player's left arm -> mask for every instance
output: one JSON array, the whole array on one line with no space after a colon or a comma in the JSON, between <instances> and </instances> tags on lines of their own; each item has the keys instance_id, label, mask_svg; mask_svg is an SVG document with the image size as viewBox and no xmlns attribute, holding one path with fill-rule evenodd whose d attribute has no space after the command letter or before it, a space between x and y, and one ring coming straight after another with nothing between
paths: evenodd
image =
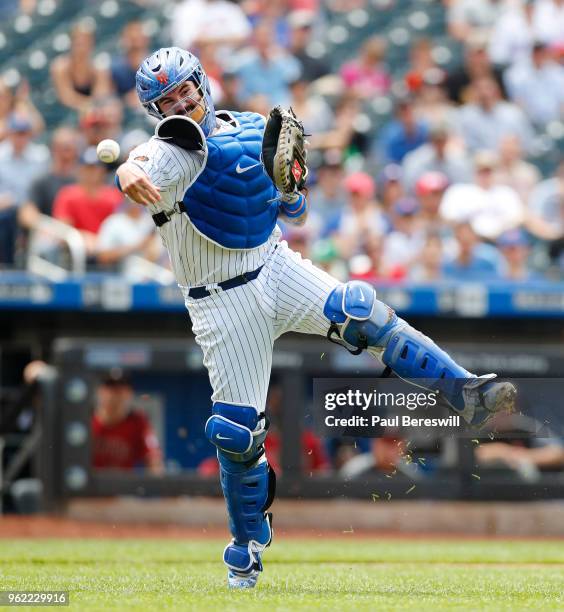
<instances>
[{"instance_id":1,"label":"player's left arm","mask_svg":"<svg viewBox=\"0 0 564 612\"><path fill-rule=\"evenodd\" d=\"M262 147L262 160L266 171L277 189L281 192L279 215L282 220L293 225L303 225L307 218L307 200L303 192L308 172L306 161L307 156L305 135L303 125L297 118L292 110L286 110L280 107L276 107L270 112L264 131Z\"/></svg>"},{"instance_id":2,"label":"player's left arm","mask_svg":"<svg viewBox=\"0 0 564 612\"><path fill-rule=\"evenodd\" d=\"M288 195L282 195L279 210L279 218L285 222L295 226L301 226L305 224L308 214L308 202L305 194L301 193L292 194L293 197L289 198Z\"/></svg>"}]
</instances>

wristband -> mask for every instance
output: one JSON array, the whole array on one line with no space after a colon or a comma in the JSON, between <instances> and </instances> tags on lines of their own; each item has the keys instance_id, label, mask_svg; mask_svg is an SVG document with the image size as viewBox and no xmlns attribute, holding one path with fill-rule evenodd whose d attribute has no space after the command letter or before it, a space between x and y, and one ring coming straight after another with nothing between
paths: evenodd
<instances>
[{"instance_id":1,"label":"wristband","mask_svg":"<svg viewBox=\"0 0 564 612\"><path fill-rule=\"evenodd\" d=\"M307 209L307 205L306 198L303 194L296 194L299 198L293 203L285 202L283 199L280 207L282 211L287 217L292 218L297 218L304 214Z\"/></svg>"}]
</instances>

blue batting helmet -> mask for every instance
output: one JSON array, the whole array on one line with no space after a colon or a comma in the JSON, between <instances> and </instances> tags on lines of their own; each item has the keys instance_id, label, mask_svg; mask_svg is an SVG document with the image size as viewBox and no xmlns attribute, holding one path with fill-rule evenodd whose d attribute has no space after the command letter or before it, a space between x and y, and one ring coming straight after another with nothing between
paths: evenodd
<instances>
[{"instance_id":1,"label":"blue batting helmet","mask_svg":"<svg viewBox=\"0 0 564 612\"><path fill-rule=\"evenodd\" d=\"M206 136L210 135L216 124L215 110L211 95L208 78L196 56L189 52L176 47L170 47L160 49L144 60L136 73L136 90L140 101L150 115L162 120L165 116L159 108L158 101L184 82L191 81L198 89L205 107L205 113L199 124Z\"/></svg>"}]
</instances>

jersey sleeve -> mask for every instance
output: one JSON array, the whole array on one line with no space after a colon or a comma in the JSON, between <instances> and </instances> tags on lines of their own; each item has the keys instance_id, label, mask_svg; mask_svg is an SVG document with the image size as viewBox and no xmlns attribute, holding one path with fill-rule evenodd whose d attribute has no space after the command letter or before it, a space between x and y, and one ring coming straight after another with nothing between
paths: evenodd
<instances>
[{"instance_id":1,"label":"jersey sleeve","mask_svg":"<svg viewBox=\"0 0 564 612\"><path fill-rule=\"evenodd\" d=\"M196 151L188 151L155 138L151 138L148 142L138 146L129 155L128 162L135 164L147 173L152 183L163 192L169 191L182 192L182 195L198 176L203 168L205 161L205 153Z\"/></svg>"}]
</instances>

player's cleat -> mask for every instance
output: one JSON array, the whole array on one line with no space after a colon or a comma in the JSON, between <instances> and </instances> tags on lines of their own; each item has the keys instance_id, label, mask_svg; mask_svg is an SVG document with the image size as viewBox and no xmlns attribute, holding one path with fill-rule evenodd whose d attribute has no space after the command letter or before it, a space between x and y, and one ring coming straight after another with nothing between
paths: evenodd
<instances>
[{"instance_id":1,"label":"player's cleat","mask_svg":"<svg viewBox=\"0 0 564 612\"><path fill-rule=\"evenodd\" d=\"M270 544L270 539L266 545L262 545L255 541L251 541L246 545L237 544L233 541L225 547L223 558L225 563L228 567L228 584L229 588L247 589L255 587L260 573L263 569L261 555L265 548Z\"/></svg>"},{"instance_id":2,"label":"player's cleat","mask_svg":"<svg viewBox=\"0 0 564 612\"><path fill-rule=\"evenodd\" d=\"M250 589L255 587L259 576L260 572L256 570L252 570L252 571L246 574L238 574L232 570L228 570L228 587L232 589Z\"/></svg>"},{"instance_id":3,"label":"player's cleat","mask_svg":"<svg viewBox=\"0 0 564 612\"><path fill-rule=\"evenodd\" d=\"M495 374L489 374L483 376L477 377L470 380L465 384L462 391L464 402L464 408L460 413L467 423L477 426L483 426L496 413L509 413L514 411L517 392L515 387L512 383L495 381Z\"/></svg>"}]
</instances>

